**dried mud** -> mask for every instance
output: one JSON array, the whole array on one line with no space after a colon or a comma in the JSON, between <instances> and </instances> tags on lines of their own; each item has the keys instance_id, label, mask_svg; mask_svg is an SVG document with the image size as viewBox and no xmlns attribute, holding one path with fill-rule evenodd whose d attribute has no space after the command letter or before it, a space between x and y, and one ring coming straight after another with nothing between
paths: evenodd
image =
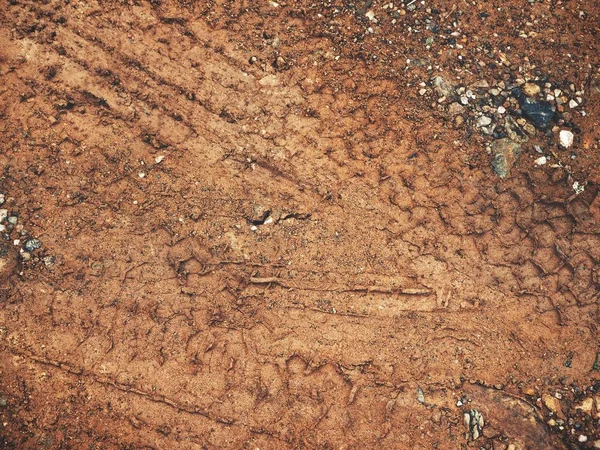
<instances>
[{"instance_id":1,"label":"dried mud","mask_svg":"<svg viewBox=\"0 0 600 450\"><path fill-rule=\"evenodd\" d=\"M548 1L431 2L394 17L377 2L198 2L92 2L0 0L0 191L26 231L44 243L27 262L14 256L0 272L0 448L194 449L371 448L591 449L600 435L594 407L587 414L576 407L600 390L597 368L600 271L599 121L600 103L599 7L594 2ZM585 88L585 116L576 114L575 158L544 136L560 165L535 166L536 151L528 144L505 180L493 175L485 137L468 121L458 126L432 92L418 93L436 74L465 85L526 73ZM441 30L460 28L460 49L441 39L426 47L425 17L433 17ZM481 435L475 442L466 439L463 414L474 408L486 419ZM585 186L584 192L573 192L573 179ZM499 52L511 59L511 65L499 64ZM364 15L373 9L377 22Z\"/></svg>"}]
</instances>

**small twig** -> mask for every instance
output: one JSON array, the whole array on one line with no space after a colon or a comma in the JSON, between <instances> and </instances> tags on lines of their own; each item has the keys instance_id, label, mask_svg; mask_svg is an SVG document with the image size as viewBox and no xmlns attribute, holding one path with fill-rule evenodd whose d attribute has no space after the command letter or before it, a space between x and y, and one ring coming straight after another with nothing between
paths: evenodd
<instances>
[{"instance_id":1,"label":"small twig","mask_svg":"<svg viewBox=\"0 0 600 450\"><path fill-rule=\"evenodd\" d=\"M455 12L457 8L456 4L454 4L451 10L443 16L443 18L444 20L448 18L449 16Z\"/></svg>"}]
</instances>

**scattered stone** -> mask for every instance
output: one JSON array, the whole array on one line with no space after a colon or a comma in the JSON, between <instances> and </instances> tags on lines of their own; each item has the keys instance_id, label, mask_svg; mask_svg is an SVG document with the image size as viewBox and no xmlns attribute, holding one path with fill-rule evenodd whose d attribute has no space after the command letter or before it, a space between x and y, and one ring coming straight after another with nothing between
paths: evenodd
<instances>
[{"instance_id":1,"label":"scattered stone","mask_svg":"<svg viewBox=\"0 0 600 450\"><path fill-rule=\"evenodd\" d=\"M513 141L522 144L528 142L528 138L523 131L516 122L511 116L507 116L505 120L505 126L506 132L509 138Z\"/></svg>"},{"instance_id":2,"label":"scattered stone","mask_svg":"<svg viewBox=\"0 0 600 450\"><path fill-rule=\"evenodd\" d=\"M582 443L587 442L588 438L586 435L580 435L578 438L578 442Z\"/></svg>"},{"instance_id":3,"label":"scattered stone","mask_svg":"<svg viewBox=\"0 0 600 450\"><path fill-rule=\"evenodd\" d=\"M555 114L556 108L548 102L541 101L537 101L528 97L523 96L520 100L520 106L524 117L528 119L537 129L546 129L549 125Z\"/></svg>"},{"instance_id":4,"label":"scattered stone","mask_svg":"<svg viewBox=\"0 0 600 450\"><path fill-rule=\"evenodd\" d=\"M425 398L424 393L420 387L418 387L417 390L417 401L422 404L425 404Z\"/></svg>"},{"instance_id":5,"label":"scattered stone","mask_svg":"<svg viewBox=\"0 0 600 450\"><path fill-rule=\"evenodd\" d=\"M576 108L578 105L578 103L574 100L570 100L569 103L569 108L572 109Z\"/></svg>"},{"instance_id":6,"label":"scattered stone","mask_svg":"<svg viewBox=\"0 0 600 450\"><path fill-rule=\"evenodd\" d=\"M4 194L0 194L0 205L4 204L5 200L5 198Z\"/></svg>"},{"instance_id":7,"label":"scattered stone","mask_svg":"<svg viewBox=\"0 0 600 450\"><path fill-rule=\"evenodd\" d=\"M542 401L543 403L549 411L555 414L559 417L563 417L561 406L559 401L554 397L548 394L543 394L542 397Z\"/></svg>"},{"instance_id":8,"label":"scattered stone","mask_svg":"<svg viewBox=\"0 0 600 450\"><path fill-rule=\"evenodd\" d=\"M506 112L506 108L502 105L498 107L497 112L500 114L505 114Z\"/></svg>"},{"instance_id":9,"label":"scattered stone","mask_svg":"<svg viewBox=\"0 0 600 450\"><path fill-rule=\"evenodd\" d=\"M491 146L493 157L492 163L491 163L494 173L501 178L505 178L508 174L520 155L522 146L508 138L503 138L493 142Z\"/></svg>"},{"instance_id":10,"label":"scattered stone","mask_svg":"<svg viewBox=\"0 0 600 450\"><path fill-rule=\"evenodd\" d=\"M572 132L568 130L561 130L559 133L559 141L560 145L564 148L568 148L572 146L574 140L574 136Z\"/></svg>"},{"instance_id":11,"label":"scattered stone","mask_svg":"<svg viewBox=\"0 0 600 450\"><path fill-rule=\"evenodd\" d=\"M537 96L540 92L540 86L534 83L525 83L522 88L523 92L528 96L533 97Z\"/></svg>"},{"instance_id":12,"label":"scattered stone","mask_svg":"<svg viewBox=\"0 0 600 450\"><path fill-rule=\"evenodd\" d=\"M536 165L541 166L541 165L545 165L547 163L547 159L546 156L541 156L534 161Z\"/></svg>"},{"instance_id":13,"label":"scattered stone","mask_svg":"<svg viewBox=\"0 0 600 450\"><path fill-rule=\"evenodd\" d=\"M530 136L535 136L536 132L536 130L535 128L532 124L528 123L527 123L523 125L523 127L524 131Z\"/></svg>"},{"instance_id":14,"label":"scattered stone","mask_svg":"<svg viewBox=\"0 0 600 450\"><path fill-rule=\"evenodd\" d=\"M5 220L8 216L8 210L6 209L0 209L0 221L1 221Z\"/></svg>"},{"instance_id":15,"label":"scattered stone","mask_svg":"<svg viewBox=\"0 0 600 450\"><path fill-rule=\"evenodd\" d=\"M17 225L18 221L18 217L16 216L10 216L7 218L7 222L12 225Z\"/></svg>"},{"instance_id":16,"label":"scattered stone","mask_svg":"<svg viewBox=\"0 0 600 450\"><path fill-rule=\"evenodd\" d=\"M492 123L492 119L486 116L482 116L478 119L477 124L477 126L480 127L484 127L491 124Z\"/></svg>"},{"instance_id":17,"label":"scattered stone","mask_svg":"<svg viewBox=\"0 0 600 450\"><path fill-rule=\"evenodd\" d=\"M465 112L465 108L457 102L454 102L450 104L448 108L448 112L453 116L464 113Z\"/></svg>"},{"instance_id":18,"label":"scattered stone","mask_svg":"<svg viewBox=\"0 0 600 450\"><path fill-rule=\"evenodd\" d=\"M247 212L246 219L253 225L260 225L264 224L265 220L270 216L271 210L259 204L256 204L252 206L251 210Z\"/></svg>"},{"instance_id":19,"label":"scattered stone","mask_svg":"<svg viewBox=\"0 0 600 450\"><path fill-rule=\"evenodd\" d=\"M489 87L489 83L485 80L479 80L472 84L471 87L478 88L487 88Z\"/></svg>"},{"instance_id":20,"label":"scattered stone","mask_svg":"<svg viewBox=\"0 0 600 450\"><path fill-rule=\"evenodd\" d=\"M477 440L481 435L484 425L484 419L482 414L478 410L472 409L464 414L464 421L467 431L465 436L467 440Z\"/></svg>"},{"instance_id":21,"label":"scattered stone","mask_svg":"<svg viewBox=\"0 0 600 450\"><path fill-rule=\"evenodd\" d=\"M26 251L31 252L35 250L40 248L42 245L41 241L39 239L31 238L26 241L24 247Z\"/></svg>"},{"instance_id":22,"label":"scattered stone","mask_svg":"<svg viewBox=\"0 0 600 450\"><path fill-rule=\"evenodd\" d=\"M436 76L433 81L433 85L436 92L442 97L450 97L453 93L453 86L444 80L441 76Z\"/></svg>"},{"instance_id":23,"label":"scattered stone","mask_svg":"<svg viewBox=\"0 0 600 450\"><path fill-rule=\"evenodd\" d=\"M51 268L55 264L56 260L55 257L51 256L46 256L42 258L42 260L47 268Z\"/></svg>"},{"instance_id":24,"label":"scattered stone","mask_svg":"<svg viewBox=\"0 0 600 450\"><path fill-rule=\"evenodd\" d=\"M155 163L158 164L164 160L165 156L164 155L160 155L155 158Z\"/></svg>"}]
</instances>

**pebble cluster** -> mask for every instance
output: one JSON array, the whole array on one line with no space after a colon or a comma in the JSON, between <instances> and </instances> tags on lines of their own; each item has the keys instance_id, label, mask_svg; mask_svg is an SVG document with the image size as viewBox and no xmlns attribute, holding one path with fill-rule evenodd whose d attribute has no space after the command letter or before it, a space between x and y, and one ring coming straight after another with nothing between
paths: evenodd
<instances>
[{"instance_id":1,"label":"pebble cluster","mask_svg":"<svg viewBox=\"0 0 600 450\"><path fill-rule=\"evenodd\" d=\"M32 253L38 249L41 248L42 244L40 240L31 236L29 232L19 222L18 215L9 211L8 209L3 208L6 201L5 194L0 193L0 236L6 241L11 241L14 246L19 247L19 254L22 261L28 261L32 258Z\"/></svg>"},{"instance_id":2,"label":"pebble cluster","mask_svg":"<svg viewBox=\"0 0 600 450\"><path fill-rule=\"evenodd\" d=\"M534 161L537 166L545 165L553 156L554 146L559 151L566 151L574 146L576 133L580 131L573 120L576 115L585 116L585 111L582 107L584 90L577 90L574 85L560 86L543 77L530 80L515 78L506 73L503 79L491 86L486 80L468 85L455 86L440 76L434 77L429 85L422 83L418 94L424 95L432 90L436 95L438 104L444 106L452 121L455 128L466 127L471 134L475 129L487 138L491 138L490 149L493 170L501 178L506 177L521 153L523 144L535 137L545 139L548 148L546 152L541 146L534 146L535 150L542 155ZM574 159L577 154L571 153L568 157Z\"/></svg>"}]
</instances>

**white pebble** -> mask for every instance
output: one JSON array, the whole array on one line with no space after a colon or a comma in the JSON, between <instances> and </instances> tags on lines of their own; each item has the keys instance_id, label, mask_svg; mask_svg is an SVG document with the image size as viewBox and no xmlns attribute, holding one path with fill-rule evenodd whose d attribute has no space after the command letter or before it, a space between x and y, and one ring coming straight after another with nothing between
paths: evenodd
<instances>
[{"instance_id":1,"label":"white pebble","mask_svg":"<svg viewBox=\"0 0 600 450\"><path fill-rule=\"evenodd\" d=\"M424 88L423 88L419 90L419 94L422 96L426 94L427 90Z\"/></svg>"},{"instance_id":2,"label":"white pebble","mask_svg":"<svg viewBox=\"0 0 600 450\"><path fill-rule=\"evenodd\" d=\"M501 106L499 106L497 111L498 111L499 114L504 114L506 111L505 107Z\"/></svg>"},{"instance_id":3,"label":"white pebble","mask_svg":"<svg viewBox=\"0 0 600 450\"><path fill-rule=\"evenodd\" d=\"M147 175L143 172L141 172L137 175L141 178L143 178Z\"/></svg>"},{"instance_id":4,"label":"white pebble","mask_svg":"<svg viewBox=\"0 0 600 450\"><path fill-rule=\"evenodd\" d=\"M20 244L20 240L19 239L15 239L13 242L14 245L17 246Z\"/></svg>"},{"instance_id":5,"label":"white pebble","mask_svg":"<svg viewBox=\"0 0 600 450\"><path fill-rule=\"evenodd\" d=\"M546 156L541 156L535 160L535 164L539 166L541 165L545 165L547 161L547 160Z\"/></svg>"},{"instance_id":6,"label":"white pebble","mask_svg":"<svg viewBox=\"0 0 600 450\"><path fill-rule=\"evenodd\" d=\"M560 145L564 148L568 148L572 146L573 144L574 136L572 132L568 130L561 130L559 133L559 139Z\"/></svg>"},{"instance_id":7,"label":"white pebble","mask_svg":"<svg viewBox=\"0 0 600 450\"><path fill-rule=\"evenodd\" d=\"M581 443L583 443L587 441L588 439L589 438L585 435L581 435L578 437L578 441Z\"/></svg>"},{"instance_id":8,"label":"white pebble","mask_svg":"<svg viewBox=\"0 0 600 450\"><path fill-rule=\"evenodd\" d=\"M491 124L492 120L492 119L486 116L483 116L478 119L478 126L480 127L484 127Z\"/></svg>"},{"instance_id":9,"label":"white pebble","mask_svg":"<svg viewBox=\"0 0 600 450\"><path fill-rule=\"evenodd\" d=\"M8 210L6 209L0 209L0 221L2 221L8 217Z\"/></svg>"},{"instance_id":10,"label":"white pebble","mask_svg":"<svg viewBox=\"0 0 600 450\"><path fill-rule=\"evenodd\" d=\"M164 155L160 155L155 158L155 163L157 163L157 164L163 161L165 156Z\"/></svg>"},{"instance_id":11,"label":"white pebble","mask_svg":"<svg viewBox=\"0 0 600 450\"><path fill-rule=\"evenodd\" d=\"M569 103L569 108L573 109L577 107L578 105L578 103L574 100L570 100Z\"/></svg>"}]
</instances>

